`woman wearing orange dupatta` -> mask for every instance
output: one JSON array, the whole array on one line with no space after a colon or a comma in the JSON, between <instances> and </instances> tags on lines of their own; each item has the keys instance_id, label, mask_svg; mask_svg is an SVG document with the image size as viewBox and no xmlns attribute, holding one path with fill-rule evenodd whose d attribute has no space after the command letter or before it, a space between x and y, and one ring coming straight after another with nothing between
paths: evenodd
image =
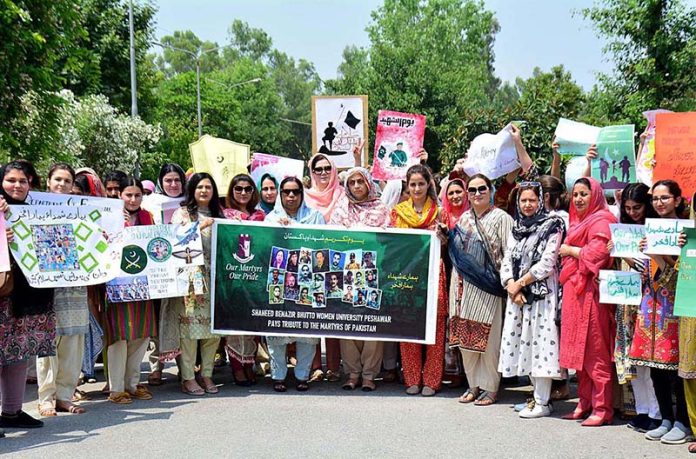
<instances>
[{"instance_id":1,"label":"woman wearing orange dupatta","mask_svg":"<svg viewBox=\"0 0 696 459\"><path fill-rule=\"evenodd\" d=\"M305 190L305 202L309 207L318 211L323 215L326 222L330 221L336 204L345 196L344 188L340 185L336 166L325 154L315 154L308 163L311 180L311 186ZM340 340L332 338L326 338L326 377L328 381L335 382L340 380ZM323 379L324 375L322 371L320 343L316 352L310 381L315 382Z\"/></svg>"},{"instance_id":2,"label":"woman wearing orange dupatta","mask_svg":"<svg viewBox=\"0 0 696 459\"><path fill-rule=\"evenodd\" d=\"M611 423L613 418L612 393L612 379L613 367L612 358L615 334L614 306L599 303L598 275L600 270L610 268L611 262L607 245L611 237L609 224L618 222L610 212L600 184L594 179L584 176L575 182L572 192L572 204L570 208L570 223L566 240L559 252L563 259L559 281L563 286L561 332L560 361L561 367L577 369L579 403L573 412L564 416L563 419L577 420L587 418L581 425L585 426L599 426Z\"/></svg>"},{"instance_id":3,"label":"woman wearing orange dupatta","mask_svg":"<svg viewBox=\"0 0 696 459\"><path fill-rule=\"evenodd\" d=\"M405 383L407 387L406 394L415 395L419 393L424 396L432 396L440 389L442 382L442 374L444 358L445 320L447 309L447 301L446 278L443 265L441 262L438 289L437 317L436 328L436 344L426 346L426 356L423 362L423 345L412 343L401 343L400 346ZM398 228L407 228L433 230L437 230L439 211L437 205L437 198L431 172L427 166L414 165L407 172L407 184L410 195L409 199L395 206L391 213L391 226Z\"/></svg>"}]
</instances>

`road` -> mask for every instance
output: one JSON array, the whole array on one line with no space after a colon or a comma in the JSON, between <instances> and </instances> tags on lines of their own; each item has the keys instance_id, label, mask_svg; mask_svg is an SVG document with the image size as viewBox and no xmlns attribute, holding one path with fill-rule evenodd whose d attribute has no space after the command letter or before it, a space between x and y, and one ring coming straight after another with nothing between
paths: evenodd
<instances>
[{"instance_id":1,"label":"road","mask_svg":"<svg viewBox=\"0 0 696 459\"><path fill-rule=\"evenodd\" d=\"M621 458L689 458L686 445L670 446L648 441L621 422L603 428L583 428L577 422L558 419L575 406L573 400L557 403L554 417L524 421L514 414L511 405L522 400L528 387L505 389L497 406L478 407L456 403L462 389L445 389L435 397L407 396L398 384L380 384L377 391L369 393L343 391L338 383L321 382L313 385L308 393L297 393L292 386L286 394L274 393L269 378L250 388L235 386L227 367L213 377L220 385L220 394L201 397L187 396L179 391L174 368L167 367L168 384L153 389L155 396L152 401L137 401L127 406L110 404L98 391L104 383L83 386L94 399L82 405L89 411L82 415L61 414L56 418L47 418L45 427L29 431L7 430L7 438L0 439L0 453L13 457L31 458L184 457L397 457L401 458L454 457L579 458L584 457ZM28 387L24 410L37 416L36 385Z\"/></svg>"}]
</instances>

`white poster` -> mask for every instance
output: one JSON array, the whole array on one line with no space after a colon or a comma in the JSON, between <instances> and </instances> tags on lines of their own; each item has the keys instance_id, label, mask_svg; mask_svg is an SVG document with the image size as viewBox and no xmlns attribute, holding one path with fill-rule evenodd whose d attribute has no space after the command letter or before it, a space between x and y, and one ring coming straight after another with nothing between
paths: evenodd
<instances>
[{"instance_id":1,"label":"white poster","mask_svg":"<svg viewBox=\"0 0 696 459\"><path fill-rule=\"evenodd\" d=\"M304 161L262 153L253 153L251 161L251 170L250 174L256 185L261 185L259 182L262 176L267 173L271 175L277 180L278 184L285 178L289 176L293 176L302 179L304 170Z\"/></svg>"},{"instance_id":2,"label":"white poster","mask_svg":"<svg viewBox=\"0 0 696 459\"><path fill-rule=\"evenodd\" d=\"M600 297L599 299L600 303L609 304L636 305L640 305L642 300L642 284L640 274L636 272L631 272L607 270L600 270L599 275L599 289Z\"/></svg>"},{"instance_id":3,"label":"white poster","mask_svg":"<svg viewBox=\"0 0 696 459\"><path fill-rule=\"evenodd\" d=\"M184 197L173 198L160 194L154 194L144 196L142 202L142 208L152 213L154 220L156 224L169 224L175 211L180 208L184 200Z\"/></svg>"},{"instance_id":4,"label":"white poster","mask_svg":"<svg viewBox=\"0 0 696 459\"><path fill-rule=\"evenodd\" d=\"M681 249L678 245L678 237L683 227L694 228L694 220L674 219L647 218L645 224L645 228L647 244L645 254L656 254L677 256L681 254Z\"/></svg>"},{"instance_id":5,"label":"white poster","mask_svg":"<svg viewBox=\"0 0 696 459\"><path fill-rule=\"evenodd\" d=\"M107 296L111 302L121 302L185 296L189 291L189 286L193 283L194 287L200 287L201 295L203 291L203 278L201 271L195 267L203 265L204 261L202 245L198 221L184 225L165 224L128 227L122 233L123 250L118 276L106 284Z\"/></svg>"},{"instance_id":6,"label":"white poster","mask_svg":"<svg viewBox=\"0 0 696 459\"><path fill-rule=\"evenodd\" d=\"M362 166L366 164L366 157L368 133L367 121L368 113L368 96L312 96L312 145L313 153L322 153L330 157L338 168L349 168L354 166L355 162L352 151L354 147L364 142L361 157Z\"/></svg>"},{"instance_id":7,"label":"white poster","mask_svg":"<svg viewBox=\"0 0 696 459\"><path fill-rule=\"evenodd\" d=\"M482 134L476 137L472 142L469 149L463 166L465 172L469 175L480 173L493 180L517 169L521 167L513 140L511 134L511 122L496 134Z\"/></svg>"}]
</instances>

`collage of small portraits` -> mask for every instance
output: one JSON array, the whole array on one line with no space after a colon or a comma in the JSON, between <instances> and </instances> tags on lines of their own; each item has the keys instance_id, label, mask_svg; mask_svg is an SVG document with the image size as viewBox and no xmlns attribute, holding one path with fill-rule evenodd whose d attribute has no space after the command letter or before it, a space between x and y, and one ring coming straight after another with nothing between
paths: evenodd
<instances>
[{"instance_id":1,"label":"collage of small portraits","mask_svg":"<svg viewBox=\"0 0 696 459\"><path fill-rule=\"evenodd\" d=\"M375 251L352 250L346 251L337 251L330 249L311 249L307 248L291 249L273 246L270 259L267 286L269 304L283 304L287 301L316 308L326 308L328 300L340 300L334 302L348 304L355 308L362 307L374 310L380 310L383 291L379 289L379 273L377 267L377 255Z\"/></svg>"}]
</instances>

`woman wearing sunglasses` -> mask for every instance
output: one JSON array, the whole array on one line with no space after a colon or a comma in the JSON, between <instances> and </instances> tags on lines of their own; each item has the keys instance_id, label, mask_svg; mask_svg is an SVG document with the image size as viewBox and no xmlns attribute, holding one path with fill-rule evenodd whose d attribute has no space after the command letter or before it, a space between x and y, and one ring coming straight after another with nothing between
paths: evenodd
<instances>
[{"instance_id":1,"label":"woman wearing sunglasses","mask_svg":"<svg viewBox=\"0 0 696 459\"><path fill-rule=\"evenodd\" d=\"M224 216L229 219L241 221L263 221L266 215L263 210L257 209L260 200L259 193L255 186L251 177L247 174L238 174L232 178L229 185L226 200L227 208L223 210ZM257 348L257 344L253 336L234 335L225 337L225 348L230 361L230 365L233 371L233 377L237 385L248 386L255 383L255 377L253 369Z\"/></svg>"},{"instance_id":2,"label":"woman wearing sunglasses","mask_svg":"<svg viewBox=\"0 0 696 459\"><path fill-rule=\"evenodd\" d=\"M611 423L613 417L612 394L613 352L615 331L613 306L599 303L599 292L598 275L600 270L609 268L611 264L607 244L611 238L609 224L618 222L608 208L603 189L595 178L583 177L576 181L572 190L572 204L570 210L570 225L565 243L561 246L560 254L563 258L560 280L563 287L561 333L560 362L563 367L577 370L579 403L573 411L562 419L577 420L585 419L582 426L599 426Z\"/></svg>"},{"instance_id":3,"label":"woman wearing sunglasses","mask_svg":"<svg viewBox=\"0 0 696 459\"><path fill-rule=\"evenodd\" d=\"M296 355L297 363L294 370L297 383L296 390L301 391L307 391L311 367L319 342L318 338L292 337L282 337L270 336L266 338L271 361L271 376L273 380L273 389L277 392L287 392L286 382L287 370L287 344L296 343ZM273 211L266 217L266 221L283 225L324 225L325 221L321 213L309 207L305 201L304 190L301 180L295 177L287 177L281 182L278 201Z\"/></svg>"},{"instance_id":4,"label":"woman wearing sunglasses","mask_svg":"<svg viewBox=\"0 0 696 459\"><path fill-rule=\"evenodd\" d=\"M500 351L503 303L507 295L500 282L500 268L505 248L513 225L513 220L506 212L494 206L492 181L482 174L475 174L468 179L466 186L470 209L464 213L450 234L449 252L454 268L452 277L454 298L450 312L450 345L460 349L469 388L458 400L462 403L473 403L479 406L487 406L497 402L500 377L498 366Z\"/></svg>"},{"instance_id":5,"label":"woman wearing sunglasses","mask_svg":"<svg viewBox=\"0 0 696 459\"><path fill-rule=\"evenodd\" d=\"M330 220L336 205L345 194L344 189L340 183L336 166L325 154L315 154L308 163L311 181L311 186L305 190L305 197L308 206L319 211L327 222ZM332 382L340 381L340 364L341 360L339 339L327 338L326 343L326 379ZM324 374L322 370L321 351L318 347L313 366L311 381L323 380Z\"/></svg>"},{"instance_id":6,"label":"woman wearing sunglasses","mask_svg":"<svg viewBox=\"0 0 696 459\"><path fill-rule=\"evenodd\" d=\"M677 278L676 257L650 254L648 274L650 278L644 291L629 354L632 363L649 367L655 393L662 418L662 425L645 433L647 439L669 444L683 444L691 434L682 378L678 374L680 356L679 339L679 318L674 315L674 304ZM655 183L651 190L653 207L660 218L678 219L682 217L686 207L679 184L672 180L660 180ZM672 401L674 396L676 400L676 416ZM641 249L645 248L645 239L642 240Z\"/></svg>"},{"instance_id":7,"label":"woman wearing sunglasses","mask_svg":"<svg viewBox=\"0 0 696 459\"><path fill-rule=\"evenodd\" d=\"M559 336L556 321L559 298L558 265L558 252L565 233L565 224L560 217L551 215L544 205L544 194L540 182L523 182L518 187L515 222L505 252L501 268L501 281L508 293L507 304L503 328L499 367L503 377L529 376L534 386L534 397L519 413L520 418L536 418L548 416L552 413L549 404L551 392L552 379L561 377L558 354Z\"/></svg>"}]
</instances>

